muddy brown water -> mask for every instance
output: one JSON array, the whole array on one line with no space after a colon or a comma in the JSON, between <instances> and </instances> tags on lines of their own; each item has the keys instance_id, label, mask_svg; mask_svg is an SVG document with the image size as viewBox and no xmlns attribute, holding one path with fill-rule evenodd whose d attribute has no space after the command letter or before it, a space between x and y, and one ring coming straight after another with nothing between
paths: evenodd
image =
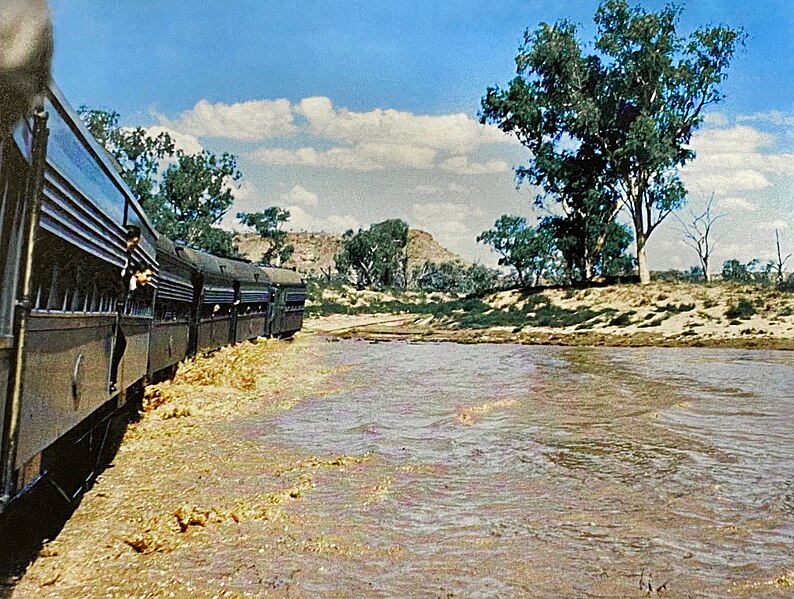
<instances>
[{"instance_id":1,"label":"muddy brown water","mask_svg":"<svg viewBox=\"0 0 794 599\"><path fill-rule=\"evenodd\" d=\"M791 597L794 592L794 353L713 349L611 348L396 342L331 341L301 335L293 342L251 348L262 359L257 390L195 385L133 426L110 469L104 472L55 540L45 545L28 569L0 589L0 597L199 597L407 598L468 597Z\"/></svg>"},{"instance_id":2,"label":"muddy brown water","mask_svg":"<svg viewBox=\"0 0 794 599\"><path fill-rule=\"evenodd\" d=\"M265 444L312 454L370 455L369 463L350 466L347 476L317 486L315 501L303 506L306 521L323 522L322 536L366 545L372 550L353 555L317 554L318 568L302 568L299 559L293 563L296 586L305 596L440 597L481 597L766 596L789 596L794 560L794 353L656 348L629 349L346 342L326 344L328 364L337 368L335 392L304 401L279 417L262 421L258 435Z\"/></svg>"}]
</instances>

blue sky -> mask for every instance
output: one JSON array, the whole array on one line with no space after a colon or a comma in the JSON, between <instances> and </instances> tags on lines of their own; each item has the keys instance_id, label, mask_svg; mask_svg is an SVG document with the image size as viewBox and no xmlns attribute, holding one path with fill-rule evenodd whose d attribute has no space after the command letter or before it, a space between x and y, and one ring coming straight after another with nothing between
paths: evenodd
<instances>
[{"instance_id":1,"label":"blue sky","mask_svg":"<svg viewBox=\"0 0 794 599\"><path fill-rule=\"evenodd\" d=\"M244 178L236 210L258 210L274 204L290 208L296 229L339 231L396 216L431 232L444 244L467 259L496 260L473 240L502 213L517 213L533 218L531 189L515 190L511 169L529 158L520 146L476 122L480 99L488 85L505 84L513 74L513 60L524 29L563 18L583 24L583 39L592 40L595 0L455 1L409 1L221 2L160 0L112 3L105 0L52 0L56 41L54 77L72 103L117 110L126 124L166 128L178 135L185 148L233 152L239 156ZM722 88L728 100L712 110L707 124L692 142L700 156L684 174L695 211L713 191L723 213L716 259L770 257L775 227L794 248L794 13L792 0L691 0L685 4L682 31L711 22L745 27L749 35L746 48L736 57ZM682 244L677 222L671 219L652 237L649 259L652 268L683 267L696 263L696 255ZM664 3L648 0L646 8L658 8Z\"/></svg>"}]
</instances>

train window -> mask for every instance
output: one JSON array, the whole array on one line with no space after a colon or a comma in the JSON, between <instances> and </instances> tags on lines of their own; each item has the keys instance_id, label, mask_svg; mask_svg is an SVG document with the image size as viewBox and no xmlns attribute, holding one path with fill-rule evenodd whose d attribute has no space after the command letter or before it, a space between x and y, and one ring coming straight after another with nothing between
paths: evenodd
<instances>
[{"instance_id":1,"label":"train window","mask_svg":"<svg viewBox=\"0 0 794 599\"><path fill-rule=\"evenodd\" d=\"M267 312L267 303L247 303L245 304L241 304L239 311L240 314L248 315L249 314L263 314Z\"/></svg>"},{"instance_id":2,"label":"train window","mask_svg":"<svg viewBox=\"0 0 794 599\"><path fill-rule=\"evenodd\" d=\"M16 296L19 270L21 223L27 179L28 167L12 140L7 136L0 144L0 335L10 334L12 328L13 310Z\"/></svg>"},{"instance_id":3,"label":"train window","mask_svg":"<svg viewBox=\"0 0 794 599\"><path fill-rule=\"evenodd\" d=\"M232 304L220 304L206 303L201 305L201 311L200 316L202 320L216 319L227 316L231 313Z\"/></svg>"},{"instance_id":4,"label":"train window","mask_svg":"<svg viewBox=\"0 0 794 599\"><path fill-rule=\"evenodd\" d=\"M40 231L34 258L34 311L41 313L77 313L86 315L115 314L117 310L117 302L120 292L120 268L85 252L46 231ZM123 314L137 316L151 316L153 289L143 288L125 299Z\"/></svg>"},{"instance_id":5,"label":"train window","mask_svg":"<svg viewBox=\"0 0 794 599\"><path fill-rule=\"evenodd\" d=\"M191 304L188 302L182 302L157 298L155 318L158 322L171 322L188 321L191 313Z\"/></svg>"}]
</instances>

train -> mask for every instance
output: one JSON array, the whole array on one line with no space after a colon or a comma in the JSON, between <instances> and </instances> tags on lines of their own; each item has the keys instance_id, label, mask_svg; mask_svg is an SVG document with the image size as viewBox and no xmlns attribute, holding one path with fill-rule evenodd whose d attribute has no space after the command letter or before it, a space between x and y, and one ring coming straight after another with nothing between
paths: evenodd
<instances>
[{"instance_id":1,"label":"train","mask_svg":"<svg viewBox=\"0 0 794 599\"><path fill-rule=\"evenodd\" d=\"M170 240L157 233L107 152L96 142L56 85L51 83L42 107L3 133L0 143L0 417L0 515L28 490L48 479L69 502L79 497L91 483L96 470L69 472L76 456L100 460L110 421L141 395L146 382L170 374L183 359L224 346L268 336L290 337L301 328L306 297L306 281L295 271L217 257ZM150 274L148 283L130 294L118 286L119 277L132 262ZM136 245L128 244L130 230L137 232Z\"/></svg>"}]
</instances>

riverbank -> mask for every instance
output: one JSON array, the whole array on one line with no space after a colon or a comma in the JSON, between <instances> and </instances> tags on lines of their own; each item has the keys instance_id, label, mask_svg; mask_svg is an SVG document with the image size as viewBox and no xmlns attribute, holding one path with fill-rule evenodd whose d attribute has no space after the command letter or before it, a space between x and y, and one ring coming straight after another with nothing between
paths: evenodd
<instances>
[{"instance_id":1,"label":"riverbank","mask_svg":"<svg viewBox=\"0 0 794 599\"><path fill-rule=\"evenodd\" d=\"M776 349L794 350L794 295L767 288L721 284L665 283L647 285L618 285L580 289L548 289L537 292L514 290L498 292L480 299L465 299L436 294L407 293L399 296L349 289L324 291L316 312L322 315L306 322L307 328L330 336L376 340L449 341L463 343L505 343L637 347L653 346Z\"/></svg>"}]
</instances>

